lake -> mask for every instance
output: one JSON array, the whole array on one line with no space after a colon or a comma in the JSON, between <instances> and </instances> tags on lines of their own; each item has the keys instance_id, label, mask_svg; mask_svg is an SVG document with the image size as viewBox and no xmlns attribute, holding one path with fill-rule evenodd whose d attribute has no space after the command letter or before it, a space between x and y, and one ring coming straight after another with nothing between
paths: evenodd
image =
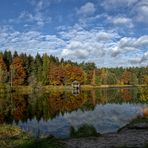
<instances>
[{"instance_id":1,"label":"lake","mask_svg":"<svg viewBox=\"0 0 148 148\"><path fill-rule=\"evenodd\" d=\"M148 87L131 87L127 88L110 88L98 89L83 91L66 91L62 92L58 91L53 91L49 93L45 94L40 92L32 94L18 94L14 93L4 94L0 94L0 123L8 123L19 127L30 134L38 138L41 137L46 137L51 135L56 137L65 138L70 137L72 129L77 130L84 125L90 125L96 129L97 133L108 133L117 132L120 128L124 126L136 118L143 115L143 109L148 107Z\"/></svg>"}]
</instances>

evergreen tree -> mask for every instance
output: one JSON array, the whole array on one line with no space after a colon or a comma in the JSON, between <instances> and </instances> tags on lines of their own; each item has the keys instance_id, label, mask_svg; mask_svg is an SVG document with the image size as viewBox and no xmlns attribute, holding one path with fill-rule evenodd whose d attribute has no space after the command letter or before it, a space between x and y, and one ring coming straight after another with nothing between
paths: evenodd
<instances>
[{"instance_id":1,"label":"evergreen tree","mask_svg":"<svg viewBox=\"0 0 148 148\"><path fill-rule=\"evenodd\" d=\"M94 68L92 76L92 85L96 85L96 70Z\"/></svg>"},{"instance_id":2,"label":"evergreen tree","mask_svg":"<svg viewBox=\"0 0 148 148\"><path fill-rule=\"evenodd\" d=\"M138 83L138 79L135 73L132 73L130 84L133 85L137 85Z\"/></svg>"},{"instance_id":3,"label":"evergreen tree","mask_svg":"<svg viewBox=\"0 0 148 148\"><path fill-rule=\"evenodd\" d=\"M49 58L47 54L44 54L42 58L43 58L43 65L42 78L42 84L45 85L49 84L48 76L49 68Z\"/></svg>"},{"instance_id":4,"label":"evergreen tree","mask_svg":"<svg viewBox=\"0 0 148 148\"><path fill-rule=\"evenodd\" d=\"M4 60L7 67L8 72L9 71L9 67L12 61L12 56L11 51L5 51L3 57Z\"/></svg>"},{"instance_id":5,"label":"evergreen tree","mask_svg":"<svg viewBox=\"0 0 148 148\"><path fill-rule=\"evenodd\" d=\"M38 54L37 54L35 58L35 63L34 61L33 67L34 71L33 69L33 74L34 74L36 78L38 83L42 83L42 77L43 65L42 67L43 64L41 56Z\"/></svg>"}]
</instances>

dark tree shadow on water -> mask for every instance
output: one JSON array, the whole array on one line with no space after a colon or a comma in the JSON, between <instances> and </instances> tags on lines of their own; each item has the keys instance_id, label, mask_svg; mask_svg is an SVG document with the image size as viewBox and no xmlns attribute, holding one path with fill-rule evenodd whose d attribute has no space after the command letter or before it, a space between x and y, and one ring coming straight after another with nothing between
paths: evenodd
<instances>
[{"instance_id":1,"label":"dark tree shadow on water","mask_svg":"<svg viewBox=\"0 0 148 148\"><path fill-rule=\"evenodd\" d=\"M95 136L96 137L101 135L98 133L97 132L95 128L96 127L91 126L93 125L84 124L78 128L78 131L77 129L76 131L74 127L71 127L70 136L72 138L88 137L94 137Z\"/></svg>"}]
</instances>

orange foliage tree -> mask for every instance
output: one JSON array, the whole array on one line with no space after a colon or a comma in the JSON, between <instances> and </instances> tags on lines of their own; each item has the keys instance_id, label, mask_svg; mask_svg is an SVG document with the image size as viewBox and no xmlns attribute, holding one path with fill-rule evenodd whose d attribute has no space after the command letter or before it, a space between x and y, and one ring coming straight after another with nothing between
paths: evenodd
<instances>
[{"instance_id":1,"label":"orange foliage tree","mask_svg":"<svg viewBox=\"0 0 148 148\"><path fill-rule=\"evenodd\" d=\"M23 64L24 66L23 60L19 57L14 57L12 61L12 64L10 65L11 73L11 80L14 86L15 85L20 85L24 84L26 76L26 72L24 67Z\"/></svg>"},{"instance_id":2,"label":"orange foliage tree","mask_svg":"<svg viewBox=\"0 0 148 148\"><path fill-rule=\"evenodd\" d=\"M60 85L64 84L64 80L65 72L63 68L61 67L63 66L52 64L50 64L49 75L48 74L50 84L55 85Z\"/></svg>"},{"instance_id":3,"label":"orange foliage tree","mask_svg":"<svg viewBox=\"0 0 148 148\"><path fill-rule=\"evenodd\" d=\"M132 73L129 71L125 70L122 75L121 78L121 83L124 84L130 84Z\"/></svg>"},{"instance_id":4,"label":"orange foliage tree","mask_svg":"<svg viewBox=\"0 0 148 148\"><path fill-rule=\"evenodd\" d=\"M79 81L81 83L85 82L84 81L84 74L83 70L79 67L71 65L72 64L69 64L65 65L65 69L64 67L65 71L65 76L66 82L67 84L71 84L71 82L73 82L75 80Z\"/></svg>"},{"instance_id":5,"label":"orange foliage tree","mask_svg":"<svg viewBox=\"0 0 148 148\"><path fill-rule=\"evenodd\" d=\"M3 57L4 56L0 55L0 82L6 82L8 74L7 71L6 65L3 59Z\"/></svg>"}]
</instances>

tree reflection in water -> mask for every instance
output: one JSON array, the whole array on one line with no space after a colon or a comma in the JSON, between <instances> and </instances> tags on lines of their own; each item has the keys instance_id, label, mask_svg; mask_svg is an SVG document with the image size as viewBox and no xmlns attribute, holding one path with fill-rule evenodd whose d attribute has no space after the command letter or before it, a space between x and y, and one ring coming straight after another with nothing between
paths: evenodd
<instances>
[{"instance_id":1,"label":"tree reflection in water","mask_svg":"<svg viewBox=\"0 0 148 148\"><path fill-rule=\"evenodd\" d=\"M96 127L91 126L93 125L84 124L80 126L77 130L73 127L71 127L70 132L70 137L74 138L87 137L94 136L98 136L101 134L98 134L95 128Z\"/></svg>"},{"instance_id":2,"label":"tree reflection in water","mask_svg":"<svg viewBox=\"0 0 148 148\"><path fill-rule=\"evenodd\" d=\"M19 95L14 93L10 94L6 94L0 95L0 123L12 123L16 122L16 124L22 123L26 123L27 125L27 122L35 119L39 122L49 122L49 120L52 120L60 117L62 121L63 122L64 122L63 118L61 118L61 117L71 113L71 112L79 110L85 112L89 111L93 111L96 107L98 103L98 105L109 104L121 104L121 105L126 103L133 104L139 103L143 104L147 104L148 102L148 89L144 87L140 87L139 89L135 88L113 89L114 88L106 89L98 89L94 90L82 91L76 95L74 95L70 92L59 92L61 91L55 92L51 92L48 94L39 94L23 95ZM148 115L148 111L146 107L143 111L144 115L146 116Z\"/></svg>"}]
</instances>

